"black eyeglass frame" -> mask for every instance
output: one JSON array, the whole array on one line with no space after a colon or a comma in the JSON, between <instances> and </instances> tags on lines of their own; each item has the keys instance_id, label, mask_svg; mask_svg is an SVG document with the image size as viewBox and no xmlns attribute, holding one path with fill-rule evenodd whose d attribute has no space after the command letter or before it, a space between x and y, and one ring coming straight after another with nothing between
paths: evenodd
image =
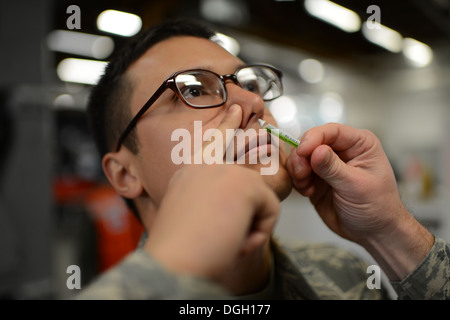
<instances>
[{"instance_id":1,"label":"black eyeglass frame","mask_svg":"<svg viewBox=\"0 0 450 320\"><path fill-rule=\"evenodd\" d=\"M263 64L253 64L241 66L232 74L220 75L210 70L202 69L189 69L177 72L168 77L148 100L132 119L124 130L119 139L116 148L117 153L124 141L137 124L137 123L144 114L167 89L171 89L183 103L190 107L197 109L202 109L213 108L221 106L226 103L227 97L226 81L230 80L237 85L241 87L236 75L240 71L245 68L258 67L268 68L276 74L280 81L280 95L273 98L267 99L261 98L265 101L271 101L277 98L283 94L282 75L282 71L272 66ZM183 97L176 84L175 79L178 75L188 72L197 72L200 71L205 71L215 75L219 79L223 82L224 93L223 102L209 106L196 106L191 104Z\"/></svg>"}]
</instances>

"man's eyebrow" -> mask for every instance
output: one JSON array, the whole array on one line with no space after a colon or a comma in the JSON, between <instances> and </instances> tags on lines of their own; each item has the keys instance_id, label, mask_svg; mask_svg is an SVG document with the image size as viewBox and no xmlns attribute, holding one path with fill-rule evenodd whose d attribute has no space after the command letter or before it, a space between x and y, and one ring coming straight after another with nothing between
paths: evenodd
<instances>
[{"instance_id":1,"label":"man's eyebrow","mask_svg":"<svg viewBox=\"0 0 450 320\"><path fill-rule=\"evenodd\" d=\"M197 66L193 66L182 69L179 69L172 72L171 75L176 74L174 73L181 72L187 70L194 70L198 69L207 70L212 70L212 66L203 65L199 65Z\"/></svg>"},{"instance_id":2,"label":"man's eyebrow","mask_svg":"<svg viewBox=\"0 0 450 320\"><path fill-rule=\"evenodd\" d=\"M193 66L191 67L184 68L182 69L178 69L173 71L169 74L166 76L164 80L166 80L171 77L175 74L181 72L189 70L195 70L199 69L206 70L210 70L213 68L209 66Z\"/></svg>"},{"instance_id":3,"label":"man's eyebrow","mask_svg":"<svg viewBox=\"0 0 450 320\"><path fill-rule=\"evenodd\" d=\"M208 70L212 70L212 66L208 65L202 65L198 66L191 69L201 69Z\"/></svg>"},{"instance_id":4,"label":"man's eyebrow","mask_svg":"<svg viewBox=\"0 0 450 320\"><path fill-rule=\"evenodd\" d=\"M211 71L216 72L212 69L215 69L210 65L198 65L200 66L196 66L189 68L183 70L191 70L199 69ZM238 69L244 67L246 67L248 64L243 63L243 64L236 65L233 71L234 72ZM182 71L182 70L181 70L177 71L172 73L173 74L177 72Z\"/></svg>"}]
</instances>

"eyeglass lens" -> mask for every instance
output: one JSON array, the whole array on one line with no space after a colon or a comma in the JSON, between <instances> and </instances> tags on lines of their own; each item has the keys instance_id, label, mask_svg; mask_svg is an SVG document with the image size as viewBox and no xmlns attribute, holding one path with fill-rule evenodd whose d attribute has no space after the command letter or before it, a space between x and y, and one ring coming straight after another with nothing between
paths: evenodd
<instances>
[{"instance_id":1,"label":"eyeglass lens","mask_svg":"<svg viewBox=\"0 0 450 320\"><path fill-rule=\"evenodd\" d=\"M262 99L266 101L271 100L280 96L281 94L281 82L277 74L272 70L268 68L262 67L252 67L241 69L236 75L241 87L247 90L255 93L259 95Z\"/></svg>"},{"instance_id":2,"label":"eyeglass lens","mask_svg":"<svg viewBox=\"0 0 450 320\"><path fill-rule=\"evenodd\" d=\"M224 103L225 97L225 87L221 80L213 73L206 71L192 71L190 72L182 73L176 76L175 81L178 90L187 103L193 106L204 107L218 105Z\"/></svg>"},{"instance_id":3,"label":"eyeglass lens","mask_svg":"<svg viewBox=\"0 0 450 320\"><path fill-rule=\"evenodd\" d=\"M220 105L224 103L226 98L225 90L225 86L223 82L214 72L200 70L188 71L180 74L175 77L175 82L178 90L188 104L195 107L207 107ZM271 100L281 95L281 82L277 74L269 68L254 66L240 69L235 75L239 84L243 89L256 93L264 100Z\"/></svg>"}]
</instances>

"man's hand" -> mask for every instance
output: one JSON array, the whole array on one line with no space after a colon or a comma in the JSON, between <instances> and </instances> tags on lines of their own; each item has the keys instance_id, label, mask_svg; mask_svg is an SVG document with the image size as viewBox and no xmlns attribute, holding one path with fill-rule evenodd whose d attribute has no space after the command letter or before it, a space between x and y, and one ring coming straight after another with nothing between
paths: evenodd
<instances>
[{"instance_id":1,"label":"man's hand","mask_svg":"<svg viewBox=\"0 0 450 320\"><path fill-rule=\"evenodd\" d=\"M433 243L433 236L420 225L408 212L401 201L393 171L378 139L373 133L338 124L328 124L311 129L303 135L300 146L291 152L288 161L288 170L292 177L294 186L301 194L308 196L319 214L328 227L339 235L364 246L384 267L391 279L400 278L409 273L423 259ZM406 261L394 261L392 255L396 255L400 259Z\"/></svg>"},{"instance_id":2,"label":"man's hand","mask_svg":"<svg viewBox=\"0 0 450 320\"><path fill-rule=\"evenodd\" d=\"M259 174L253 171L233 165L194 165L185 167L177 173L171 182L167 193L162 203L145 248L163 264L170 269L176 272L196 275L213 280L217 280L228 270L232 267L240 255L248 253L263 245L269 239L277 220L279 209L279 201L275 194L263 181Z\"/></svg>"},{"instance_id":3,"label":"man's hand","mask_svg":"<svg viewBox=\"0 0 450 320\"><path fill-rule=\"evenodd\" d=\"M398 192L395 178L388 160L383 151L380 143L373 133L337 124L328 124L312 129L305 133L301 141L301 145L289 155L288 169L293 179L294 186L302 194L309 197L321 217L332 230L341 236L353 241L359 242L372 233L383 231L395 223L402 205Z\"/></svg>"}]
</instances>

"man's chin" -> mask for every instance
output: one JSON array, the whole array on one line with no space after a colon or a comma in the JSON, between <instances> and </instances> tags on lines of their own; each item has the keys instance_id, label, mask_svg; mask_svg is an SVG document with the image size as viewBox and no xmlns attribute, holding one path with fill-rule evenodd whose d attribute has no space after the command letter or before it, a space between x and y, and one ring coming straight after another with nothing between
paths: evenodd
<instances>
[{"instance_id":1,"label":"man's chin","mask_svg":"<svg viewBox=\"0 0 450 320\"><path fill-rule=\"evenodd\" d=\"M293 187L292 180L287 171L283 169L280 169L278 174L273 176L263 176L264 181L272 188L277 195L281 202L289 196L291 192Z\"/></svg>"}]
</instances>

